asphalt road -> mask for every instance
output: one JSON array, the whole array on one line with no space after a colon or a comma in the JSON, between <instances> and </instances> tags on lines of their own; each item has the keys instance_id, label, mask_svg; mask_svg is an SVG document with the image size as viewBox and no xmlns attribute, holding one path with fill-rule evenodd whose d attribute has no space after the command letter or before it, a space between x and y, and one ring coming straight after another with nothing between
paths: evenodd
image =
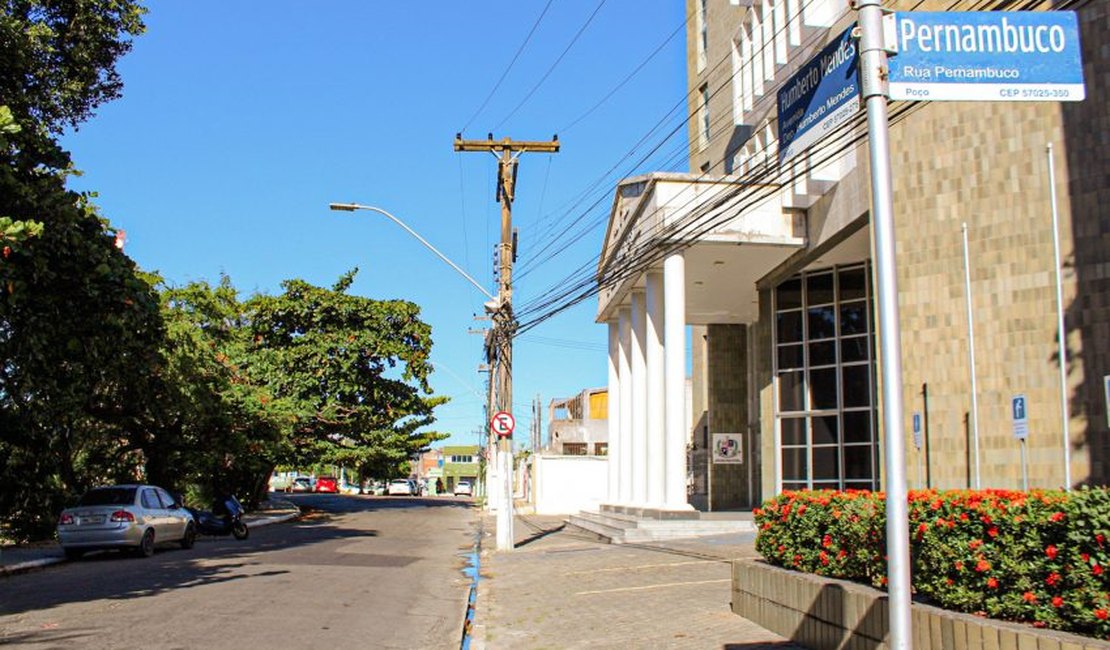
<instances>
[{"instance_id":1,"label":"asphalt road","mask_svg":"<svg viewBox=\"0 0 1110 650\"><path fill-rule=\"evenodd\" d=\"M474 542L477 519L469 501L447 497L431 498L295 495L292 500L313 509L302 519L252 530L250 539L241 542L228 538L202 538L193 550L161 549L152 558L140 559L113 553L91 554L82 560L0 580L0 645L26 645L38 648L306 648L458 648L470 581L461 573Z\"/></svg>"}]
</instances>

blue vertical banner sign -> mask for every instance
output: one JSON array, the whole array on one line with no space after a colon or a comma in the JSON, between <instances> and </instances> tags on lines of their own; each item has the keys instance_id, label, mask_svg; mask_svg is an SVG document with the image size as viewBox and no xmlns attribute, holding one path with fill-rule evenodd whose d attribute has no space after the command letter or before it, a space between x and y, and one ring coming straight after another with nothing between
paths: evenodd
<instances>
[{"instance_id":1,"label":"blue vertical banner sign","mask_svg":"<svg viewBox=\"0 0 1110 650\"><path fill-rule=\"evenodd\" d=\"M1085 95L1078 22L1075 11L1006 11L958 12L896 12L886 17L885 32L888 47L897 52L889 58L889 87L891 100L1049 101L1083 101Z\"/></svg>"},{"instance_id":2,"label":"blue vertical banner sign","mask_svg":"<svg viewBox=\"0 0 1110 650\"><path fill-rule=\"evenodd\" d=\"M1028 422L1027 403L1025 395L1016 395L1011 399L1012 413L1013 435L1016 440L1025 440L1028 436Z\"/></svg>"},{"instance_id":3,"label":"blue vertical banner sign","mask_svg":"<svg viewBox=\"0 0 1110 650\"><path fill-rule=\"evenodd\" d=\"M779 134L779 162L784 162L801 153L860 111L860 93L858 55L856 43L850 27L825 47L786 82L777 94Z\"/></svg>"}]
</instances>

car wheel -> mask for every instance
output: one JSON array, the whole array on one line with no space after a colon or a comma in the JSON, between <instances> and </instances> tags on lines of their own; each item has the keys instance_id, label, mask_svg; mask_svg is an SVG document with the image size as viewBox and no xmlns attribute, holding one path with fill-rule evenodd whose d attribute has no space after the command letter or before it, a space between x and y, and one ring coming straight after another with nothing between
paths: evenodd
<instances>
[{"instance_id":1,"label":"car wheel","mask_svg":"<svg viewBox=\"0 0 1110 650\"><path fill-rule=\"evenodd\" d=\"M180 540L180 544L183 549L190 549L194 547L196 539L196 529L194 524L191 521L187 526L183 538Z\"/></svg>"},{"instance_id":2,"label":"car wheel","mask_svg":"<svg viewBox=\"0 0 1110 650\"><path fill-rule=\"evenodd\" d=\"M75 561L79 560L83 557L84 553L83 549L71 548L65 548L64 550L65 556L68 560Z\"/></svg>"},{"instance_id":3,"label":"car wheel","mask_svg":"<svg viewBox=\"0 0 1110 650\"><path fill-rule=\"evenodd\" d=\"M150 557L154 554L155 536L153 529L147 529L144 533L139 546L137 549L137 555L141 557Z\"/></svg>"}]
</instances>

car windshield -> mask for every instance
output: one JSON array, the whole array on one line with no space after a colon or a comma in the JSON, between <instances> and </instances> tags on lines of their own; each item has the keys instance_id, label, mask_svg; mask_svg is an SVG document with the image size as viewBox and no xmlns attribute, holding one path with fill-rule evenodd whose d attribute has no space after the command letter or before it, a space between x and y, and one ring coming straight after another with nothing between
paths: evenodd
<instances>
[{"instance_id":1,"label":"car windshield","mask_svg":"<svg viewBox=\"0 0 1110 650\"><path fill-rule=\"evenodd\" d=\"M410 482L409 481L404 479L396 479L391 482L391 483L397 485L406 485Z\"/></svg>"},{"instance_id":2,"label":"car windshield","mask_svg":"<svg viewBox=\"0 0 1110 650\"><path fill-rule=\"evenodd\" d=\"M77 504L80 506L117 505L130 505L135 502L136 488L132 487L112 487L110 488L102 488L91 490L84 495Z\"/></svg>"}]
</instances>

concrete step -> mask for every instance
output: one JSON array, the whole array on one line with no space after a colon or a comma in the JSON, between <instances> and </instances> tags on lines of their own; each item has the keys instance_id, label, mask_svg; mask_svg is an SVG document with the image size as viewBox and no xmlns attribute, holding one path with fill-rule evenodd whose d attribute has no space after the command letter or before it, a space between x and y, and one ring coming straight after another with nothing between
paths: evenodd
<instances>
[{"instance_id":1,"label":"concrete step","mask_svg":"<svg viewBox=\"0 0 1110 650\"><path fill-rule=\"evenodd\" d=\"M663 519L641 518L621 513L583 511L567 520L567 524L589 532L615 544L626 543L637 543L733 533L752 532L756 529L753 522L747 519Z\"/></svg>"}]
</instances>

